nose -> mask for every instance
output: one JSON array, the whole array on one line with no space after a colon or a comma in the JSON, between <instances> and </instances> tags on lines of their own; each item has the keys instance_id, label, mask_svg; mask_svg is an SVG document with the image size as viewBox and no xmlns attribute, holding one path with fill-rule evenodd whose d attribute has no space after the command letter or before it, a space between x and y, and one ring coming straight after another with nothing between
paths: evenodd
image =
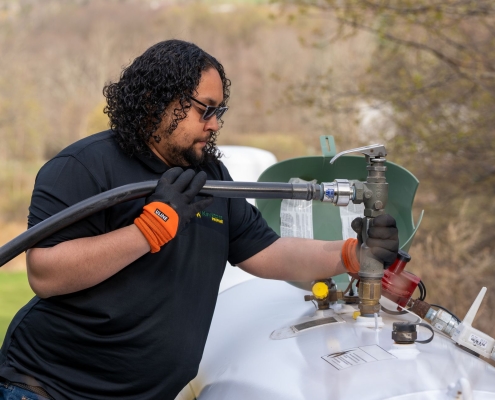
<instances>
[{"instance_id":1,"label":"nose","mask_svg":"<svg viewBox=\"0 0 495 400\"><path fill-rule=\"evenodd\" d=\"M216 115L213 116L213 117L205 121L204 130L207 131L215 131L219 130L220 127L219 126L218 120Z\"/></svg>"}]
</instances>

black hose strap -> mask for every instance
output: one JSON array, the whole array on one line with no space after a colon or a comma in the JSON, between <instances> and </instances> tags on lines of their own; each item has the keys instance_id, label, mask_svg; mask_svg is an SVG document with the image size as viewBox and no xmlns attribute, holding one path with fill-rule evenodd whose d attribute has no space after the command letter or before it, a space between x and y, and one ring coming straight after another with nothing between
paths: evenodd
<instances>
[{"instance_id":1,"label":"black hose strap","mask_svg":"<svg viewBox=\"0 0 495 400\"><path fill-rule=\"evenodd\" d=\"M435 332L431 326L425 323L415 323L415 325L421 326L426 328L430 330L432 333L431 337L425 340L416 340L415 343L419 343L424 344L431 342L433 340Z\"/></svg>"}]
</instances>

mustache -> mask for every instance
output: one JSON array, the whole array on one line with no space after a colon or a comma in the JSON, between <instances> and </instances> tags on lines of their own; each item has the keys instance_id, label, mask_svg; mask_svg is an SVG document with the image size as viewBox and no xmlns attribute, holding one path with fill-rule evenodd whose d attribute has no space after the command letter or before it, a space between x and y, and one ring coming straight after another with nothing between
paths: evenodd
<instances>
[{"instance_id":1,"label":"mustache","mask_svg":"<svg viewBox=\"0 0 495 400\"><path fill-rule=\"evenodd\" d=\"M193 143L206 142L208 143L212 138L213 134L214 133L209 133L205 138L195 139Z\"/></svg>"}]
</instances>

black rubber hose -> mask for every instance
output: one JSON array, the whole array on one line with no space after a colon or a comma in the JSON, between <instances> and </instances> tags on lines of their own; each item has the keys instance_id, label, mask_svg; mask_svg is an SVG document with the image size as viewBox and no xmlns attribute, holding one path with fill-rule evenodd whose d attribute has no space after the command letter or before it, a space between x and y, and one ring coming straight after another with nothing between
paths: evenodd
<instances>
[{"instance_id":1,"label":"black rubber hose","mask_svg":"<svg viewBox=\"0 0 495 400\"><path fill-rule=\"evenodd\" d=\"M153 192L154 188L156 187L157 181L147 181L138 183L126 185L106 191L75 204L43 221L27 230L0 248L0 267L18 255L30 248L43 239L64 228L97 212L123 202L143 197Z\"/></svg>"},{"instance_id":2,"label":"black rubber hose","mask_svg":"<svg viewBox=\"0 0 495 400\"><path fill-rule=\"evenodd\" d=\"M429 325L425 323L416 323L416 325L424 327L430 330L432 334L428 339L424 340L415 340L415 343L427 344L433 340L435 333L432 327Z\"/></svg>"},{"instance_id":3,"label":"black rubber hose","mask_svg":"<svg viewBox=\"0 0 495 400\"><path fill-rule=\"evenodd\" d=\"M157 180L130 184L118 187L99 194L75 204L43 221L24 232L0 248L0 267L18 255L30 248L43 239L64 228L97 212L123 202L147 196L152 193L157 184ZM267 182L206 181L200 194L226 198L288 199L302 199L307 200L320 199L320 186L308 183L302 184Z\"/></svg>"},{"instance_id":4,"label":"black rubber hose","mask_svg":"<svg viewBox=\"0 0 495 400\"><path fill-rule=\"evenodd\" d=\"M453 317L460 323L462 322L458 317L449 310L446 308L440 305L434 304L430 304L430 306L436 307L441 309L445 311L451 315Z\"/></svg>"},{"instance_id":5,"label":"black rubber hose","mask_svg":"<svg viewBox=\"0 0 495 400\"><path fill-rule=\"evenodd\" d=\"M419 287L420 292L420 296L419 300L424 301L426 297L427 292L426 289L425 285L424 285L423 281L419 281L418 287Z\"/></svg>"}]
</instances>

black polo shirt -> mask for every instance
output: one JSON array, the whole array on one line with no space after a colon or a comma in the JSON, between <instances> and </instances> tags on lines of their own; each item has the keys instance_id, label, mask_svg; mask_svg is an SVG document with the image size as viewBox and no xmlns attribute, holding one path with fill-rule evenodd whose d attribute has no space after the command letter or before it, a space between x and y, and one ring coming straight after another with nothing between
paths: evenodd
<instances>
[{"instance_id":1,"label":"black polo shirt","mask_svg":"<svg viewBox=\"0 0 495 400\"><path fill-rule=\"evenodd\" d=\"M214 310L221 278L227 261L236 264L253 256L279 238L267 225L258 211L243 199L229 199L215 198L214 203L194 218L180 234L154 254L148 253L98 285L75 293L43 299L35 297L17 313L8 330L0 357L0 375L9 380L41 386L56 399L174 399L177 394L197 373ZM111 131L105 131L74 143L43 166L37 176L29 212L28 223L31 227L69 206L89 197L125 184L158 179L168 167L154 155L129 157L123 153L115 141ZM38 243L35 247L50 247L71 239L100 235L131 224L141 212L145 198L126 202L95 214ZM223 164L211 164L202 167L210 180L232 180Z\"/></svg>"}]
</instances>

